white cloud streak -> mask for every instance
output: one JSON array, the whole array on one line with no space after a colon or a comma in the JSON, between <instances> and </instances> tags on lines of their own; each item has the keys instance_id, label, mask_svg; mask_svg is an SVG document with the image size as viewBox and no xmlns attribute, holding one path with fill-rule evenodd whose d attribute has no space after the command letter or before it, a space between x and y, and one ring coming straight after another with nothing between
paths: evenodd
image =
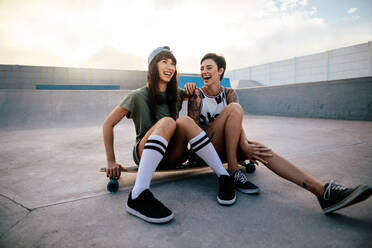
<instances>
[{"instance_id":1,"label":"white cloud streak","mask_svg":"<svg viewBox=\"0 0 372 248\"><path fill-rule=\"evenodd\" d=\"M356 8L351 8L348 10L348 14L352 14L356 12L358 9Z\"/></svg>"},{"instance_id":2,"label":"white cloud streak","mask_svg":"<svg viewBox=\"0 0 372 248\"><path fill-rule=\"evenodd\" d=\"M351 17L352 22L355 22L359 20L360 18L360 17L357 13L358 9L356 8L351 8L348 10L348 14L352 16Z\"/></svg>"}]
</instances>

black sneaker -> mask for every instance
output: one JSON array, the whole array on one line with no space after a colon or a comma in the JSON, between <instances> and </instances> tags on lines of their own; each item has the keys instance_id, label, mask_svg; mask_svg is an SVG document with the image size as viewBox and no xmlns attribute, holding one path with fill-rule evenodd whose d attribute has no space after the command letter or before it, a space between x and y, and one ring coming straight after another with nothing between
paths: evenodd
<instances>
[{"instance_id":1,"label":"black sneaker","mask_svg":"<svg viewBox=\"0 0 372 248\"><path fill-rule=\"evenodd\" d=\"M235 171L233 175L235 188L240 191L247 194L256 194L259 192L259 188L248 180L246 176L242 171L238 170L236 171Z\"/></svg>"},{"instance_id":2,"label":"black sneaker","mask_svg":"<svg viewBox=\"0 0 372 248\"><path fill-rule=\"evenodd\" d=\"M348 188L342 185L337 184L332 181L325 185L325 190L323 196L318 198L320 204L325 214L329 213L357 203L361 201L366 200L372 193L372 188L366 185L360 185L355 188Z\"/></svg>"},{"instance_id":3,"label":"black sneaker","mask_svg":"<svg viewBox=\"0 0 372 248\"><path fill-rule=\"evenodd\" d=\"M230 205L234 204L236 200L236 196L235 194L233 178L231 176L221 175L219 178L219 191L217 197L217 201L222 205Z\"/></svg>"},{"instance_id":4,"label":"black sneaker","mask_svg":"<svg viewBox=\"0 0 372 248\"><path fill-rule=\"evenodd\" d=\"M132 200L132 191L129 195L126 207L127 212L140 218L148 222L153 223L164 223L169 221L174 218L174 215L171 210L170 210L154 197L150 190L147 189L141 193L136 199Z\"/></svg>"}]
</instances>

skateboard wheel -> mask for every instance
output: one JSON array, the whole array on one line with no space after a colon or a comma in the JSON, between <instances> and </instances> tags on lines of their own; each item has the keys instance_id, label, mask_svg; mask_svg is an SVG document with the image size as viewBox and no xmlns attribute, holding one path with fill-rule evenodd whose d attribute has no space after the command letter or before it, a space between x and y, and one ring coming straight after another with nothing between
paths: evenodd
<instances>
[{"instance_id":1,"label":"skateboard wheel","mask_svg":"<svg viewBox=\"0 0 372 248\"><path fill-rule=\"evenodd\" d=\"M254 172L256 168L254 163L253 162L249 162L251 163L245 164L246 172L248 173L252 173Z\"/></svg>"},{"instance_id":2,"label":"skateboard wheel","mask_svg":"<svg viewBox=\"0 0 372 248\"><path fill-rule=\"evenodd\" d=\"M119 182L117 180L113 180L113 179L109 181L107 185L107 190L110 192L114 193L118 191L119 187Z\"/></svg>"}]
</instances>

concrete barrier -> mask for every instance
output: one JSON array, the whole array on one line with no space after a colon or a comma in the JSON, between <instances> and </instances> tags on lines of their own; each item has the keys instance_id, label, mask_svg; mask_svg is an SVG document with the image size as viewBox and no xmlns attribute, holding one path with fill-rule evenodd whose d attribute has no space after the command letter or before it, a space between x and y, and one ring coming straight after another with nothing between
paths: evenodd
<instances>
[{"instance_id":1,"label":"concrete barrier","mask_svg":"<svg viewBox=\"0 0 372 248\"><path fill-rule=\"evenodd\" d=\"M36 85L44 84L51 85L119 85L121 89L135 89L142 86L147 79L147 71L123 70L96 69L90 68L57 67L43 66L8 65L0 65L0 89L35 89Z\"/></svg>"},{"instance_id":2,"label":"concrete barrier","mask_svg":"<svg viewBox=\"0 0 372 248\"><path fill-rule=\"evenodd\" d=\"M147 71L123 70L103 69L85 68L63 67L14 65L4 65L0 64L0 89L51 89L55 90L63 88L74 90L79 89L84 90L87 88L94 90L99 90L98 88L115 86L116 88L124 90L132 90L141 87L147 80ZM184 88L185 83L192 82L196 83L200 88L203 84L200 74L190 73L179 73L178 83L181 88ZM221 82L222 85L226 87L231 87L229 78L224 78Z\"/></svg>"},{"instance_id":3,"label":"concrete barrier","mask_svg":"<svg viewBox=\"0 0 372 248\"><path fill-rule=\"evenodd\" d=\"M333 119L356 120L363 120L372 121L372 77L365 77L363 78L349 79L319 82L263 87L236 90L245 113L261 115L272 115L298 117L327 118Z\"/></svg>"},{"instance_id":4,"label":"concrete barrier","mask_svg":"<svg viewBox=\"0 0 372 248\"><path fill-rule=\"evenodd\" d=\"M44 90L0 90L0 128L20 129L37 128L50 128L57 127L80 126L100 125L115 106L119 104L122 98L128 94L131 90L103 91L75 91L77 90L68 91L60 90L56 91Z\"/></svg>"},{"instance_id":5,"label":"concrete barrier","mask_svg":"<svg viewBox=\"0 0 372 248\"><path fill-rule=\"evenodd\" d=\"M372 120L372 77L353 79L279 86L250 88L236 90L240 101L246 113L250 114L324 118L351 120ZM84 90L31 90L20 89L16 90L0 90L0 128L21 129L98 125L102 124L105 118L131 90L104 90L100 91ZM186 114L186 109L182 109L182 114ZM184 104L184 108L188 105Z\"/></svg>"}]
</instances>

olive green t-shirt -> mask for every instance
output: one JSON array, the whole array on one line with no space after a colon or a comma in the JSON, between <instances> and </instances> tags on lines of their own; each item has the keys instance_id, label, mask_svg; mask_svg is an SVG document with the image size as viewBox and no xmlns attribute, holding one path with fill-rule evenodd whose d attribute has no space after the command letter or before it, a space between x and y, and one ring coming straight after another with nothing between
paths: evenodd
<instances>
[{"instance_id":1,"label":"olive green t-shirt","mask_svg":"<svg viewBox=\"0 0 372 248\"><path fill-rule=\"evenodd\" d=\"M136 142L139 142L150 128L153 126L150 114L150 110L147 103L148 89L146 86L135 90L125 97L120 104L120 106L131 112L127 114L127 118L133 119L135 127L136 133ZM157 106L157 110L156 117L158 120L164 117L171 117L169 109L167 104L161 104ZM176 108L177 112L176 117L178 118L179 111L182 107L182 102L186 95L185 90L178 89L178 93L179 97L177 100L177 104ZM164 93L159 93L166 95L165 91Z\"/></svg>"}]
</instances>

